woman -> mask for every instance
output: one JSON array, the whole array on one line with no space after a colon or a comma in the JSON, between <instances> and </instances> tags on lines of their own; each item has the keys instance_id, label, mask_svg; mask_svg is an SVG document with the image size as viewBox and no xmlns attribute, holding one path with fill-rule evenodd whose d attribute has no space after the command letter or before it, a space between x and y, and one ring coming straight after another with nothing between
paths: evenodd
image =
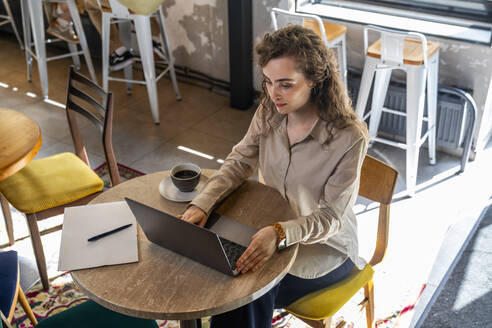
<instances>
[{"instance_id":1,"label":"woman","mask_svg":"<svg viewBox=\"0 0 492 328\"><path fill-rule=\"evenodd\" d=\"M361 269L364 265L359 259L355 216L352 209L357 193L361 166L367 149L367 132L364 124L358 120L352 109L350 100L340 79L334 56L314 32L299 26L289 26L272 33L267 33L256 48L264 78L261 102L244 137L233 149L218 172L213 176L180 218L203 226L213 207L249 177L258 166L266 184L277 189L296 212L298 218L288 221L281 221L261 229L254 235L248 248L237 262L237 268L243 273L258 270L279 248L299 243L298 255L289 273L276 287L259 299L238 309L212 317L212 327L270 327L273 309L286 307L296 300L312 292L326 287L348 276L355 264Z\"/></svg>"}]
</instances>

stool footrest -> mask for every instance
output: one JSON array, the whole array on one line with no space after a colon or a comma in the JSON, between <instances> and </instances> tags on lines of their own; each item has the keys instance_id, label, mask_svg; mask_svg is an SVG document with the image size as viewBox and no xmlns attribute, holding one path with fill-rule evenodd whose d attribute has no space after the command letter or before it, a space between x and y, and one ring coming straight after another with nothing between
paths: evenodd
<instances>
[{"instance_id":1,"label":"stool footrest","mask_svg":"<svg viewBox=\"0 0 492 328\"><path fill-rule=\"evenodd\" d=\"M391 140L383 138L377 137L371 139L371 142L377 142L381 143L400 148L401 149L406 150L408 146L404 143L398 142ZM424 135L418 142L418 147L419 147L425 142L429 135L429 130L427 130Z\"/></svg>"},{"instance_id":2,"label":"stool footrest","mask_svg":"<svg viewBox=\"0 0 492 328\"><path fill-rule=\"evenodd\" d=\"M56 56L48 57L46 59L47 62L51 61L65 58L69 57L73 57L75 55L83 55L83 51L78 51L74 53L68 53Z\"/></svg>"},{"instance_id":3,"label":"stool footrest","mask_svg":"<svg viewBox=\"0 0 492 328\"><path fill-rule=\"evenodd\" d=\"M383 106L382 111L385 112L396 115L402 116L406 116L406 113L404 112L399 111L384 107Z\"/></svg>"},{"instance_id":4,"label":"stool footrest","mask_svg":"<svg viewBox=\"0 0 492 328\"><path fill-rule=\"evenodd\" d=\"M108 76L108 80L111 81L120 82L136 84L146 85L146 82L143 80L134 80L119 78L112 77Z\"/></svg>"},{"instance_id":5,"label":"stool footrest","mask_svg":"<svg viewBox=\"0 0 492 328\"><path fill-rule=\"evenodd\" d=\"M405 117L406 116L406 112L399 111L384 107L383 106L382 111L385 112L396 115L403 116ZM426 122L428 121L428 117L423 117L422 120ZM367 117L369 114L368 112ZM366 118L365 116L364 119Z\"/></svg>"},{"instance_id":6,"label":"stool footrest","mask_svg":"<svg viewBox=\"0 0 492 328\"><path fill-rule=\"evenodd\" d=\"M146 85L146 81L142 80L130 80L121 78L117 78L108 76L108 80L119 82L129 83ZM156 82L157 82L168 72L170 68L168 67L156 77Z\"/></svg>"},{"instance_id":7,"label":"stool footrest","mask_svg":"<svg viewBox=\"0 0 492 328\"><path fill-rule=\"evenodd\" d=\"M378 137L374 137L376 138L372 138L371 141L377 142L385 144L399 148L405 150L407 149L407 145L404 143L394 141Z\"/></svg>"}]
</instances>

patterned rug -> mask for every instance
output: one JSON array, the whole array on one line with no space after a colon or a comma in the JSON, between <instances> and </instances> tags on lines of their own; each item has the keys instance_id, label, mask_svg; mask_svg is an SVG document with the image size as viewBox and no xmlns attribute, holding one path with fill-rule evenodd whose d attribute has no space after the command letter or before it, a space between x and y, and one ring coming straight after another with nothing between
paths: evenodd
<instances>
[{"instance_id":1,"label":"patterned rug","mask_svg":"<svg viewBox=\"0 0 492 328\"><path fill-rule=\"evenodd\" d=\"M120 177L120 182L123 182L132 178L146 174L136 170L128 167L122 164L118 163L118 170ZM107 164L104 163L94 169L95 173L103 180L104 186L103 190L107 189L111 186L109 172Z\"/></svg>"}]
</instances>

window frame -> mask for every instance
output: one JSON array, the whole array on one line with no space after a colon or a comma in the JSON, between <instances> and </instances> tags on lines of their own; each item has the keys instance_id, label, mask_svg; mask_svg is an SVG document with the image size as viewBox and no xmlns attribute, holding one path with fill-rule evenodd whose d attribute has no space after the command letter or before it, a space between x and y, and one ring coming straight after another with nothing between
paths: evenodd
<instances>
[{"instance_id":1,"label":"window frame","mask_svg":"<svg viewBox=\"0 0 492 328\"><path fill-rule=\"evenodd\" d=\"M355 1L319 0L315 1L309 0L296 0L295 8L296 12L303 13L314 14L324 18L343 21L365 25L376 25L390 28L420 32L430 36L484 45L492 47L492 22L488 23L460 18L444 16L440 16L414 11L399 9L387 6L377 5L369 5L365 3Z\"/></svg>"},{"instance_id":2,"label":"window frame","mask_svg":"<svg viewBox=\"0 0 492 328\"><path fill-rule=\"evenodd\" d=\"M480 4L487 1L484 0L469 0L465 1L461 0L444 0L449 2L449 4L442 3L438 3L435 1L428 1L420 0L420 6L418 3L412 4L407 1L399 0L351 0L351 2L369 5L372 5L390 8L401 9L414 12L435 15L440 15L445 17L462 19L484 23L492 22L492 12L489 17L473 13L479 11L471 8L468 11L464 9L464 6L456 6L459 4L454 4L451 2L474 4L472 3ZM453 11L445 11L446 7L458 8ZM488 1L487 2L490 2L491 11L492 9L492 2ZM326 0L318 0L318 2L323 2ZM448 14L442 15L443 12ZM485 9L484 13L488 11Z\"/></svg>"}]
</instances>

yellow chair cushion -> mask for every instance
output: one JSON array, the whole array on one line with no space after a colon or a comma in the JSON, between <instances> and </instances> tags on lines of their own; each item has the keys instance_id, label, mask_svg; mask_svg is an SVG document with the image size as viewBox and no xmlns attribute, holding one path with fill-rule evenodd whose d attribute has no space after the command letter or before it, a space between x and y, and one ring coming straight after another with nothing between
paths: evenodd
<instances>
[{"instance_id":1,"label":"yellow chair cushion","mask_svg":"<svg viewBox=\"0 0 492 328\"><path fill-rule=\"evenodd\" d=\"M320 320L325 319L333 315L346 303L350 300L350 298L368 282L373 278L374 271L370 265L368 264L361 270L355 268L347 278L339 282L321 290L314 292L303 297L290 305L286 310L295 315L302 318L314 320Z\"/></svg>"},{"instance_id":2,"label":"yellow chair cushion","mask_svg":"<svg viewBox=\"0 0 492 328\"><path fill-rule=\"evenodd\" d=\"M33 161L17 173L0 182L0 191L13 206L20 211L26 213L33 213L66 204L92 194L103 189L103 181L78 157L72 153L61 153L56 155Z\"/></svg>"}]
</instances>

